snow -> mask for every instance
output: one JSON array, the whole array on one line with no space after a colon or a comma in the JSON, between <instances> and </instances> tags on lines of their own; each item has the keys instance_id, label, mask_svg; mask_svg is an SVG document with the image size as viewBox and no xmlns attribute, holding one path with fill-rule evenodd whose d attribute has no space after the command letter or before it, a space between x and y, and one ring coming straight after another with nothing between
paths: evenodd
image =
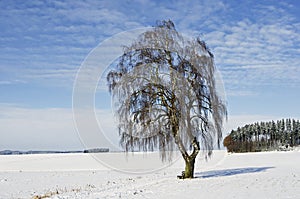
<instances>
[{"instance_id":1,"label":"snow","mask_svg":"<svg viewBox=\"0 0 300 199\"><path fill-rule=\"evenodd\" d=\"M300 150L284 152L270 152L235 154L228 154L224 151L214 151L213 157L206 162L203 156L199 156L196 163L195 174L197 178L182 180L176 178L184 168L184 164L180 156L174 156L175 162L162 164L157 153L150 153L146 155L138 153L133 156L131 154L127 156L122 153L88 154L68 154L22 155L0 156L0 198L37 198L42 197L55 199L78 198L156 198L239 198L295 198L300 198ZM118 171L103 165L98 161L104 161Z\"/></svg>"}]
</instances>

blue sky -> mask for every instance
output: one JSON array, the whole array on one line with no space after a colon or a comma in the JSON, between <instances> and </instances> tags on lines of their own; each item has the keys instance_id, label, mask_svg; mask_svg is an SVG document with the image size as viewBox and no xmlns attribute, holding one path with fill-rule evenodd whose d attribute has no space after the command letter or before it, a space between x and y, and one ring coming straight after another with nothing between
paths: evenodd
<instances>
[{"instance_id":1,"label":"blue sky","mask_svg":"<svg viewBox=\"0 0 300 199\"><path fill-rule=\"evenodd\" d=\"M226 131L249 122L287 117L300 118L300 55L300 2L295 0L240 1L236 0L162 1L139 0L133 1L99 1L95 0L77 1L48 1L34 0L30 1L14 0L12 1L0 1L0 120L0 149L73 149L84 148L77 133L73 120L72 109L72 92L76 74L87 55L100 43L118 33L138 28L153 26L157 20L172 19L178 31L191 36L201 36L208 44L215 56L215 62L223 78L227 99L229 118ZM113 122L100 115L105 131L110 131ZM103 113L111 107L101 107ZM96 102L101 106L101 101Z\"/></svg>"}]
</instances>

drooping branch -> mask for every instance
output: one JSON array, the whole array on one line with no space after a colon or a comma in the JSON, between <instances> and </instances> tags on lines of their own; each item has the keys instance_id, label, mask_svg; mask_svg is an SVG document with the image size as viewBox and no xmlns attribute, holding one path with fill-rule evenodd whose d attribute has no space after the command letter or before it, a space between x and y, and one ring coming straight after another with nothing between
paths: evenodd
<instances>
[{"instance_id":1,"label":"drooping branch","mask_svg":"<svg viewBox=\"0 0 300 199\"><path fill-rule=\"evenodd\" d=\"M108 73L107 78L108 87L115 100L114 107L115 105L119 124L120 134L122 138L120 142L124 145L125 150L135 150L135 147L145 150L151 150L158 147L162 153L162 157L165 157L166 151L174 148L174 143L178 147L184 158L192 158L196 157L200 149L207 150L209 155L213 147L213 142L215 138L220 142L222 135L222 127L223 117L227 114L225 105L216 92L214 76L215 72L215 67L213 61L214 57L204 41L198 39L186 41L176 30L174 24L170 21L164 21L152 30L144 33L130 46L126 47L123 54L112 67L112 70ZM190 156L186 149L190 146L194 147Z\"/></svg>"}]
</instances>

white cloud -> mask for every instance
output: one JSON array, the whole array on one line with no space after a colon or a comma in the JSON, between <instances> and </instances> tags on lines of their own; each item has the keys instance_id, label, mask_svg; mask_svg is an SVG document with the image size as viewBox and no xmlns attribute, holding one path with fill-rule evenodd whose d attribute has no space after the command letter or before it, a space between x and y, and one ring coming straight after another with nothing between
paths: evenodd
<instances>
[{"instance_id":1,"label":"white cloud","mask_svg":"<svg viewBox=\"0 0 300 199\"><path fill-rule=\"evenodd\" d=\"M0 146L0 150L7 149L34 150L34 149L41 150L58 150L81 149L83 148L80 142L74 126L73 120L72 111L68 109L30 109L17 107L13 105L1 104L0 107L0 122L1 130L0 135L1 139Z\"/></svg>"},{"instance_id":2,"label":"white cloud","mask_svg":"<svg viewBox=\"0 0 300 199\"><path fill-rule=\"evenodd\" d=\"M216 56L216 62L222 72L225 82L230 89L235 85L243 86L247 85L251 87L258 84L262 85L267 84L286 84L295 85L300 83L300 71L299 67L300 63L300 59L297 52L299 48L300 40L300 29L294 27L293 21L286 21L279 19L274 19L266 18L266 20L257 22L252 22L247 19L243 19L232 24L226 24L218 30L206 34L205 37L208 42L212 41L213 50Z\"/></svg>"},{"instance_id":3,"label":"white cloud","mask_svg":"<svg viewBox=\"0 0 300 199\"><path fill-rule=\"evenodd\" d=\"M7 85L12 84L12 81L8 81L4 80L5 81L0 81L0 85Z\"/></svg>"},{"instance_id":4,"label":"white cloud","mask_svg":"<svg viewBox=\"0 0 300 199\"><path fill-rule=\"evenodd\" d=\"M15 104L0 104L0 124L1 128L0 135L1 139L0 146L0 150L8 149L23 150L81 150L86 148L101 147L108 147L112 150L114 148L119 148L118 141L118 133L111 109L109 110L93 110L91 111L83 109L82 110L76 109L76 120L74 120L72 109L66 108L53 108L33 109L20 107Z\"/></svg>"},{"instance_id":5,"label":"white cloud","mask_svg":"<svg viewBox=\"0 0 300 199\"><path fill-rule=\"evenodd\" d=\"M27 82L23 80L13 79L15 80L2 80L0 81L0 85L6 85L19 84L23 84Z\"/></svg>"},{"instance_id":6,"label":"white cloud","mask_svg":"<svg viewBox=\"0 0 300 199\"><path fill-rule=\"evenodd\" d=\"M2 81L10 81L15 78L25 81L37 80L52 85L63 83L71 87L73 83L72 79L85 56L100 42L109 37L124 30L155 24L155 20L173 19L178 31L194 35L202 35L216 56L216 63L222 73L229 94L236 95L255 94L255 90L250 88L254 85L282 84L299 85L300 81L300 60L299 56L300 30L299 20L288 10L295 9L291 4L283 3L264 5L257 3L234 4L230 2L216 0L212 1L208 0L188 2L182 1L161 2L157 1L134 1L130 2L116 1L91 1L82 2L66 1L53 1L47 4L39 1L22 3L16 7L13 3L4 4L5 12L1 13L5 17L10 18L8 26L3 31L11 34L5 34L0 39L5 45L0 52L0 58L9 62L0 64L8 68L19 65L23 67L16 77L8 78ZM25 46L20 48L20 45L13 45L16 41ZM10 36L16 33L15 37Z\"/></svg>"}]
</instances>

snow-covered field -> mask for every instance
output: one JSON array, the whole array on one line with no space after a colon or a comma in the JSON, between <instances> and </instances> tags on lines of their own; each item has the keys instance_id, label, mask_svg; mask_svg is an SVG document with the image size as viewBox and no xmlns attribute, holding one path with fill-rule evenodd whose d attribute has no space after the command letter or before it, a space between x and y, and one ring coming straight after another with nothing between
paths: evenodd
<instances>
[{"instance_id":1,"label":"snow-covered field","mask_svg":"<svg viewBox=\"0 0 300 199\"><path fill-rule=\"evenodd\" d=\"M90 154L64 154L0 156L0 198L88 198L204 198L252 198L281 198L300 199L300 151L236 154L228 154L223 151L215 151L212 159L206 162L202 156L197 159L195 172L197 178L190 180L182 180L175 178L185 168L181 158L169 165L164 165L160 163L157 153L151 153L147 155L125 155L121 153L113 153L99 154L95 157ZM115 171L99 163L100 159L120 171Z\"/></svg>"}]
</instances>

